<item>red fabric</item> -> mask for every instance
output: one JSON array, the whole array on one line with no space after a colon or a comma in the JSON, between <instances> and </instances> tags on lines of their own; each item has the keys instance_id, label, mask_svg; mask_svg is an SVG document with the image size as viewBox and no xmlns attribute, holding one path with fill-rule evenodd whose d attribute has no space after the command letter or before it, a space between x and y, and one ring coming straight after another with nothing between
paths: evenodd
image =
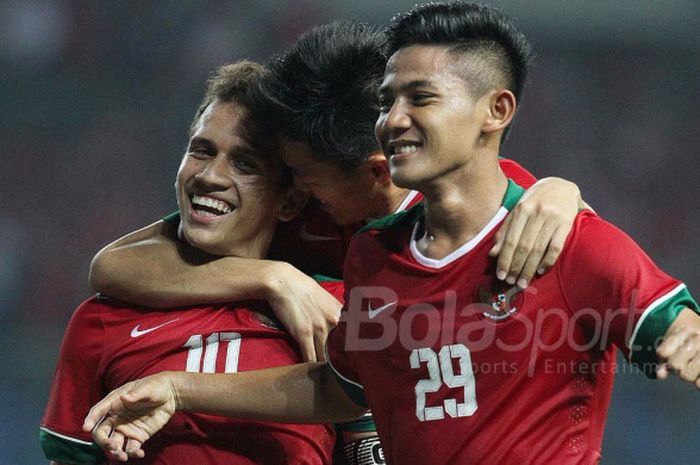
<instances>
[{"instance_id":1,"label":"red fabric","mask_svg":"<svg viewBox=\"0 0 700 465\"><path fill-rule=\"evenodd\" d=\"M349 390L361 385L375 420L389 465L440 465L448 463L478 463L482 465L569 464L596 464L600 458L601 440L615 372L614 344L623 347L642 309L680 283L659 270L629 237L588 211L580 213L565 250L552 271L535 279L527 290L519 293L495 280L495 261L487 256L497 227L469 251L436 269L418 260L409 247L414 225L411 218L388 229L366 231L353 239L346 263L347 300L340 329L334 331L328 341L328 357ZM374 339L381 351L361 346Z\"/></svg>"},{"instance_id":2,"label":"red fabric","mask_svg":"<svg viewBox=\"0 0 700 465\"><path fill-rule=\"evenodd\" d=\"M129 381L166 370L185 370L189 363L192 370L225 372L227 363L234 365L234 358L238 357L238 372L297 363L301 361L296 347L285 332L275 328L274 319L258 315L271 313L267 307L258 303L242 304L234 307L225 305L161 311L133 307L116 301L101 301L93 297L81 305L74 314L66 332L42 425L54 432L84 441L91 441L91 436L81 431L82 422L90 407L110 391ZM334 428L326 425L301 425L260 422L178 412L166 427L145 445L146 459L134 463L191 464L329 464L335 437ZM337 294L337 284L329 283Z\"/></svg>"}]
</instances>

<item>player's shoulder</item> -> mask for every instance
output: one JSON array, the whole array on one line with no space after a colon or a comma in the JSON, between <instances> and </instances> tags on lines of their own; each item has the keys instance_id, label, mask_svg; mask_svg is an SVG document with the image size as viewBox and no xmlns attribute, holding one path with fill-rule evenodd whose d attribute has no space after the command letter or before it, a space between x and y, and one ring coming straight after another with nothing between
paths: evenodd
<instances>
[{"instance_id":1,"label":"player's shoulder","mask_svg":"<svg viewBox=\"0 0 700 465\"><path fill-rule=\"evenodd\" d=\"M121 320L130 316L135 312L138 312L141 307L136 307L133 305L101 294L97 294L83 301L74 311L71 317L70 326L84 328L89 327L102 326L103 323L114 319Z\"/></svg>"},{"instance_id":2,"label":"player's shoulder","mask_svg":"<svg viewBox=\"0 0 700 465\"><path fill-rule=\"evenodd\" d=\"M358 236L366 233L375 234L382 231L403 230L410 227L418 221L422 216L424 212L423 203L417 203L417 204L406 210L378 219L371 221L357 232L355 236Z\"/></svg>"},{"instance_id":3,"label":"player's shoulder","mask_svg":"<svg viewBox=\"0 0 700 465\"><path fill-rule=\"evenodd\" d=\"M567 268L571 271L596 270L603 272L610 268L621 269L624 264L639 260L651 262L646 253L628 234L590 210L583 210L578 214L560 257L557 263L562 267Z\"/></svg>"},{"instance_id":4,"label":"player's shoulder","mask_svg":"<svg viewBox=\"0 0 700 465\"><path fill-rule=\"evenodd\" d=\"M606 244L615 243L621 239L625 241L632 240L626 233L613 224L599 216L595 212L586 209L579 212L575 219L572 231L569 237L569 242L578 247L599 247Z\"/></svg>"}]
</instances>

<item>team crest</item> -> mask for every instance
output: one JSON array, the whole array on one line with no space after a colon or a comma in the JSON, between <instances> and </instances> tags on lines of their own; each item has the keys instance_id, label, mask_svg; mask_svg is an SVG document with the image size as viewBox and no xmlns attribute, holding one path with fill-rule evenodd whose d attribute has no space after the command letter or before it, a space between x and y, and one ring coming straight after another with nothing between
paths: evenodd
<instances>
[{"instance_id":1,"label":"team crest","mask_svg":"<svg viewBox=\"0 0 700 465\"><path fill-rule=\"evenodd\" d=\"M482 315L490 320L497 321L505 320L517 312L522 305L524 300L522 289L514 285L510 285L502 281L488 277L476 289L475 301L479 304L479 310Z\"/></svg>"}]
</instances>

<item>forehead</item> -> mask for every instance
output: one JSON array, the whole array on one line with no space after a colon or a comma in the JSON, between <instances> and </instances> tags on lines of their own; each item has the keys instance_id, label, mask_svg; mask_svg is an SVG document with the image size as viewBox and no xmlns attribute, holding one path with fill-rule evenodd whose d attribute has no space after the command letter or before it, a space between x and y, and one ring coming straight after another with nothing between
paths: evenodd
<instances>
[{"instance_id":1,"label":"forehead","mask_svg":"<svg viewBox=\"0 0 700 465\"><path fill-rule=\"evenodd\" d=\"M388 61L383 81L380 88L380 92L399 90L403 87L420 85L436 87L458 85L465 85L461 75L461 64L454 54L450 53L449 47L441 45L413 45L398 50Z\"/></svg>"},{"instance_id":2,"label":"forehead","mask_svg":"<svg viewBox=\"0 0 700 465\"><path fill-rule=\"evenodd\" d=\"M230 136L234 138L240 138L242 131L242 126L246 111L240 104L233 102L226 102L214 101L206 108L196 123L193 129L193 136L204 136L211 133L216 133L220 136Z\"/></svg>"}]
</instances>

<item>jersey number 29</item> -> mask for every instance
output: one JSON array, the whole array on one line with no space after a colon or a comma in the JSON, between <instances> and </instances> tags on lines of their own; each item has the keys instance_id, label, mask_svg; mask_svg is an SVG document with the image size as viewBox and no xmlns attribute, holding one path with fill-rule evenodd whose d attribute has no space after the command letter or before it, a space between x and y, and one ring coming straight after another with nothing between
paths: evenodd
<instances>
[{"instance_id":1,"label":"jersey number 29","mask_svg":"<svg viewBox=\"0 0 700 465\"><path fill-rule=\"evenodd\" d=\"M421 421L442 420L445 416L445 412L452 418L470 416L478 409L475 388L475 379L472 367L470 352L468 348L461 343L442 347L437 355L432 348L414 349L410 356L410 368L419 370L422 362L426 364L429 378L419 380L415 386L416 402L416 416ZM437 392L443 384L450 388L462 388L464 393L464 401L459 404L455 398L448 398L444 400L443 405L426 407L426 394ZM453 358L458 361L460 374L455 374L453 367Z\"/></svg>"}]
</instances>

